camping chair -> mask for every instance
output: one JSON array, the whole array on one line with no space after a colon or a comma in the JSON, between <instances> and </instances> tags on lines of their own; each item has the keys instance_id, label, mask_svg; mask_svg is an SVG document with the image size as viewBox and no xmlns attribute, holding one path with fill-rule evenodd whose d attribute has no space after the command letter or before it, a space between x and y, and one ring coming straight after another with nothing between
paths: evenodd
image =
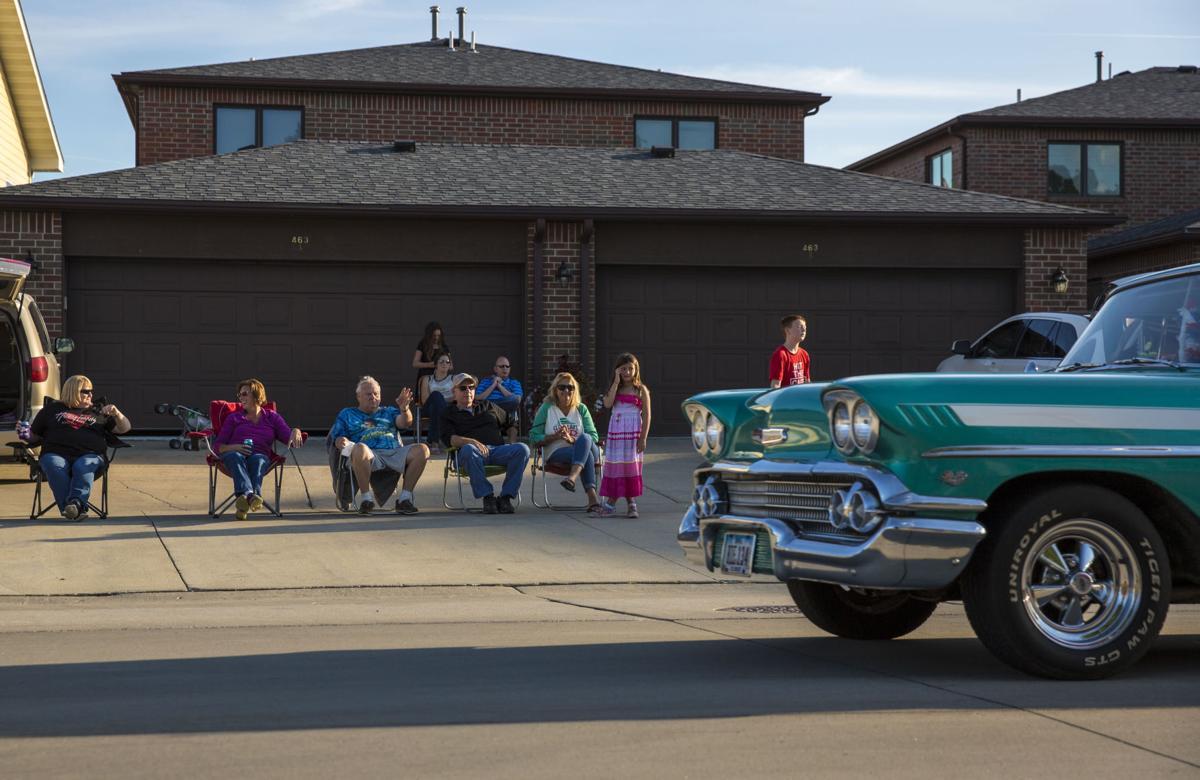
<instances>
[{"instance_id":1,"label":"camping chair","mask_svg":"<svg viewBox=\"0 0 1200 780\"><path fill-rule=\"evenodd\" d=\"M585 511L589 505L577 506L554 506L550 498L548 487L549 482L548 475L554 475L560 477L567 477L572 466L570 462L547 463L544 459L543 446L539 444L532 449L530 465L531 471L531 501L535 507L560 511ZM599 485L604 459L604 444L601 440L596 443L600 453L596 460L595 467L597 474L597 486ZM542 487L543 503L537 501L539 474ZM583 488L581 483L578 487Z\"/></svg>"},{"instance_id":2,"label":"camping chair","mask_svg":"<svg viewBox=\"0 0 1200 780\"><path fill-rule=\"evenodd\" d=\"M354 501L358 491L358 486L350 462L350 458L341 454L333 445L333 439L327 438L326 446L333 480L333 489L337 508L344 512L357 512L358 508ZM394 493L402 475L390 469L384 469L379 471L373 471L370 478L371 488L380 507L384 506Z\"/></svg>"},{"instance_id":3,"label":"camping chair","mask_svg":"<svg viewBox=\"0 0 1200 780\"><path fill-rule=\"evenodd\" d=\"M463 490L463 479L469 479L469 475L465 468L461 467L457 464L457 454L460 448L456 447L449 447L446 452L443 479L443 506L449 510L456 511L479 512L480 508L467 508ZM458 494L458 506L453 506L448 503L448 484L452 474L456 479ZM506 467L501 465L485 465L485 475L489 480L496 476L505 476L507 472ZM520 507L520 490L514 498L516 507Z\"/></svg>"},{"instance_id":4,"label":"camping chair","mask_svg":"<svg viewBox=\"0 0 1200 780\"><path fill-rule=\"evenodd\" d=\"M43 506L42 487L46 479L39 461L31 452L37 445L32 446L26 442L15 442L8 445L14 449L14 454L18 460L27 464L30 470L30 477L35 483L33 503L29 519L34 520L43 516L52 509L57 508L57 504L53 500ZM90 494L87 509L99 519L106 519L108 515L108 472L119 449L133 447L113 434L106 434L106 450L102 455L105 465L95 474L100 483L100 503L98 507L93 501L95 490Z\"/></svg>"},{"instance_id":5,"label":"camping chair","mask_svg":"<svg viewBox=\"0 0 1200 780\"><path fill-rule=\"evenodd\" d=\"M209 415L212 425L210 429L188 432L189 438L197 441L202 440L208 452L206 462L209 468L208 503L208 512L211 517L218 518L233 505L237 497L233 491L218 505L216 500L218 473L232 478L219 454L215 451L213 443L227 416L242 407L240 403L214 399L210 404ZM284 467L287 461L286 455L277 454L273 441L268 467L263 480L273 476L274 486L274 503L269 502L264 495L264 507L276 517L283 517L279 507ZM262 410L277 411L274 401L269 401L262 405ZM302 432L302 439L307 441L307 434Z\"/></svg>"}]
</instances>

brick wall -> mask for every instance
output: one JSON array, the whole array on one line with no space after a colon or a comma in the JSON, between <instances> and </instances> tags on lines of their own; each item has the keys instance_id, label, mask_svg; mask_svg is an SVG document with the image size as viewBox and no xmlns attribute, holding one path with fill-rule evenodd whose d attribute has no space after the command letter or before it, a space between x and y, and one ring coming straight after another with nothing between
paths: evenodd
<instances>
[{"instance_id":1,"label":"brick wall","mask_svg":"<svg viewBox=\"0 0 1200 780\"><path fill-rule=\"evenodd\" d=\"M1123 276L1147 272L1200 262L1200 241L1188 240L1101 257L1089 261L1089 280L1097 284L1101 284Z\"/></svg>"},{"instance_id":2,"label":"brick wall","mask_svg":"<svg viewBox=\"0 0 1200 780\"><path fill-rule=\"evenodd\" d=\"M971 190L1109 212L1125 218L1127 222L1095 233L1118 231L1200 206L1200 129L1128 130L1082 130L1059 128L1023 128L967 127L960 132L967 138L967 187ZM1047 191L1047 144L1052 141L1123 141L1123 195L1119 197L1078 197L1050 195ZM924 181L924 158L946 145L944 140L936 140L871 166L866 172L920 181ZM962 185L958 159L955 163L956 187Z\"/></svg>"},{"instance_id":3,"label":"brick wall","mask_svg":"<svg viewBox=\"0 0 1200 780\"><path fill-rule=\"evenodd\" d=\"M962 167L963 159L961 139L947 134L943 134L903 154L887 159L865 171L871 174L925 183L927 178L926 161L932 155L948 148L952 150L952 183L955 188L962 188Z\"/></svg>"},{"instance_id":4,"label":"brick wall","mask_svg":"<svg viewBox=\"0 0 1200 780\"><path fill-rule=\"evenodd\" d=\"M717 117L719 147L802 160L804 107L765 104L685 103L665 101L437 96L230 88L171 87L150 84L138 91L137 165L212 154L214 147L214 103L304 106L305 138L325 140L388 141L400 138L447 142L605 147L632 147L635 115Z\"/></svg>"},{"instance_id":5,"label":"brick wall","mask_svg":"<svg viewBox=\"0 0 1200 780\"><path fill-rule=\"evenodd\" d=\"M1024 240L1024 311L1062 311L1084 313L1088 310L1087 282L1086 233L1083 229L1037 228L1026 230ZM1066 272L1070 282L1066 294L1054 293L1051 277L1060 266Z\"/></svg>"},{"instance_id":6,"label":"brick wall","mask_svg":"<svg viewBox=\"0 0 1200 780\"><path fill-rule=\"evenodd\" d=\"M0 211L0 256L23 260L31 253L35 262L35 268L27 279L25 290L36 299L52 338L65 335L63 292L62 220L60 212L42 211L11 211Z\"/></svg>"},{"instance_id":7,"label":"brick wall","mask_svg":"<svg viewBox=\"0 0 1200 780\"><path fill-rule=\"evenodd\" d=\"M534 224L530 223L528 230L526 278L527 282L526 331L528 338L526 354L530 356L529 385L543 388L552 377L560 355L567 354L571 364L580 362L580 299L581 291L580 250L583 225L579 222L548 222L543 240L543 302L542 359L540 367L535 365L533 340L534 326L533 310L534 280ZM595 270L593 237L593 256L589 277L589 303L592 326L588 335L591 355L595 357ZM569 273L569 281L557 281L557 271L564 262Z\"/></svg>"}]
</instances>

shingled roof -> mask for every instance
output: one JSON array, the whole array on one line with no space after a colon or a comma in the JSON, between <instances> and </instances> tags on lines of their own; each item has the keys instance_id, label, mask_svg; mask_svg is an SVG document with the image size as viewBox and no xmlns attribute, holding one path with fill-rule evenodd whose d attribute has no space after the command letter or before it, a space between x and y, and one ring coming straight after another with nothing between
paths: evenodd
<instances>
[{"instance_id":1,"label":"shingled roof","mask_svg":"<svg viewBox=\"0 0 1200 780\"><path fill-rule=\"evenodd\" d=\"M944 123L849 165L847 170L862 170L938 135L954 132L963 126L1016 125L1088 126L1099 127L1128 125L1161 127L1178 126L1200 127L1200 69L1194 66L1156 67L1136 72L1125 72L1106 80L1028 100L960 115Z\"/></svg>"},{"instance_id":2,"label":"shingled roof","mask_svg":"<svg viewBox=\"0 0 1200 780\"><path fill-rule=\"evenodd\" d=\"M830 98L814 93L688 76L479 44L474 52L462 47L451 50L443 40L324 53L186 67L126 72L113 76L119 85L155 83L206 83L319 87L330 89L388 89L421 91L520 94L570 93L575 94L643 95L654 94L699 96L712 100L745 99L821 104Z\"/></svg>"},{"instance_id":3,"label":"shingled roof","mask_svg":"<svg viewBox=\"0 0 1200 780\"><path fill-rule=\"evenodd\" d=\"M1104 235L1088 240L1088 258L1095 258L1143 247L1183 240L1200 241L1200 207L1124 230Z\"/></svg>"},{"instance_id":4,"label":"shingled roof","mask_svg":"<svg viewBox=\"0 0 1200 780\"><path fill-rule=\"evenodd\" d=\"M418 143L414 152L399 152L390 144L305 140L290 144L165 163L0 189L0 207L203 209L267 210L530 217L779 218L818 220L910 220L1035 224L1114 224L1120 220L1105 213L974 192L947 189L731 150L677 151L674 158L661 158L643 150Z\"/></svg>"}]
</instances>

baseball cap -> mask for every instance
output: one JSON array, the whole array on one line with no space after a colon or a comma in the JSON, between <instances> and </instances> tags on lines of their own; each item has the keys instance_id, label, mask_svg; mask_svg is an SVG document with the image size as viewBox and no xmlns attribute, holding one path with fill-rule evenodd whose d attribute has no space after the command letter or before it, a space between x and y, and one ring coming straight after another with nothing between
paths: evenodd
<instances>
[{"instance_id":1,"label":"baseball cap","mask_svg":"<svg viewBox=\"0 0 1200 780\"><path fill-rule=\"evenodd\" d=\"M458 373L453 376L452 381L453 386L458 387L465 383L468 383L472 385L477 385L478 383L477 378L468 373Z\"/></svg>"}]
</instances>

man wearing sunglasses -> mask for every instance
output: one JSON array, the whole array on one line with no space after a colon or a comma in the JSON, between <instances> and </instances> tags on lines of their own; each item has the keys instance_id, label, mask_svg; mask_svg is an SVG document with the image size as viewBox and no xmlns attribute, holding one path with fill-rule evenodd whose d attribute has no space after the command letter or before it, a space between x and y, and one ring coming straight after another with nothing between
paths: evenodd
<instances>
[{"instance_id":1,"label":"man wearing sunglasses","mask_svg":"<svg viewBox=\"0 0 1200 780\"><path fill-rule=\"evenodd\" d=\"M508 412L511 420L516 421L523 395L523 388L520 382L511 376L511 361L506 356L500 356L495 361L493 375L482 380L477 390L476 398L493 403ZM509 430L509 443L515 443L518 430L514 424Z\"/></svg>"},{"instance_id":2,"label":"man wearing sunglasses","mask_svg":"<svg viewBox=\"0 0 1200 780\"><path fill-rule=\"evenodd\" d=\"M518 495L523 475L530 457L529 447L522 443L505 444L501 432L501 421L508 425L508 418L504 411L488 401L475 402L476 377L462 372L453 377L454 402L442 413L442 444L458 448L458 465L467 471L474 497L482 500L484 514L514 513L513 499ZM486 476L485 467L493 465L505 466L506 475L498 500Z\"/></svg>"}]
</instances>

